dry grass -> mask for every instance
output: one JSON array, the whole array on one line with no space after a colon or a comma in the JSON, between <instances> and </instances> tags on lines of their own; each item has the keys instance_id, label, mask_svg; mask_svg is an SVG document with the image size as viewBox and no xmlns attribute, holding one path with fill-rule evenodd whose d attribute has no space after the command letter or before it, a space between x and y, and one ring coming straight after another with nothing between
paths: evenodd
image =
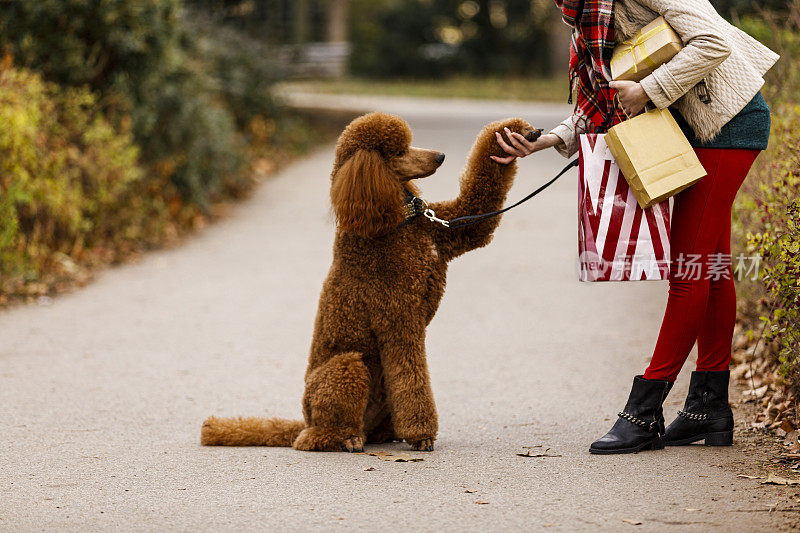
<instances>
[{"instance_id":1,"label":"dry grass","mask_svg":"<svg viewBox=\"0 0 800 533\"><path fill-rule=\"evenodd\" d=\"M440 80L426 79L396 79L380 80L356 78L350 78L339 80L308 80L282 83L279 89L286 92L297 91L330 94L346 94L414 97L431 97L555 102L566 102L568 95L568 81L565 75L553 78L491 78L457 77Z\"/></svg>"}]
</instances>

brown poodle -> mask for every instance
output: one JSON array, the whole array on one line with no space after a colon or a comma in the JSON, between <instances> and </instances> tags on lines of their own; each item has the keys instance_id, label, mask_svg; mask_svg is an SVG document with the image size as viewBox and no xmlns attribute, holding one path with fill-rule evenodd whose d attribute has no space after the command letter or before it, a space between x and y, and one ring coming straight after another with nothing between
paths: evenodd
<instances>
[{"instance_id":1,"label":"brown poodle","mask_svg":"<svg viewBox=\"0 0 800 533\"><path fill-rule=\"evenodd\" d=\"M299 450L334 451L362 451L363 444L403 439L415 450L432 451L439 426L426 363L425 334L444 293L448 261L489 243L500 218L489 219L467 227L449 229L420 215L422 203L411 180L432 175L444 161L443 153L411 147L411 131L403 119L375 112L354 120L344 131L337 144L330 196L338 224L332 266L322 289L305 380L302 422L281 419L209 417L202 426L202 445L236 445L291 446ZM460 195L456 199L429 206L444 220L501 209L516 172L516 163L505 165L494 162L489 155L506 156L494 137L506 127L525 136L532 128L522 119L510 119L488 125L480 134L472 150L461 183Z\"/></svg>"}]
</instances>

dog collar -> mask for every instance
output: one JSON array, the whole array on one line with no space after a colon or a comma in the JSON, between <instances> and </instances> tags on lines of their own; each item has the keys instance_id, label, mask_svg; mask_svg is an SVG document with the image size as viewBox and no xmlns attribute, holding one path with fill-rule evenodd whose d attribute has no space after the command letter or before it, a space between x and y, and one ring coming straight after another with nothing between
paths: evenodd
<instances>
[{"instance_id":1,"label":"dog collar","mask_svg":"<svg viewBox=\"0 0 800 533\"><path fill-rule=\"evenodd\" d=\"M404 220L399 227L401 227L409 223L418 216L424 213L427 207L426 202L412 193L406 190L406 197L403 206Z\"/></svg>"}]
</instances>

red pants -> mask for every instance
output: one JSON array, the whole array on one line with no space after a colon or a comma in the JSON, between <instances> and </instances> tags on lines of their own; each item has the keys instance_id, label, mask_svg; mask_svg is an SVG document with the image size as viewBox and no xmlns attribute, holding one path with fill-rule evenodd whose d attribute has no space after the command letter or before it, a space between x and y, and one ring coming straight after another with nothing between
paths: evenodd
<instances>
[{"instance_id":1,"label":"red pants","mask_svg":"<svg viewBox=\"0 0 800 533\"><path fill-rule=\"evenodd\" d=\"M734 199L759 151L734 149L705 149L697 148L696 152L708 175L691 187L675 196L671 230L671 263L669 296L664 318L653 356L643 378L671 381L675 380L696 341L698 345L697 371L716 371L728 369L731 357L731 347L736 315L736 297L731 264L731 212Z\"/></svg>"}]
</instances>

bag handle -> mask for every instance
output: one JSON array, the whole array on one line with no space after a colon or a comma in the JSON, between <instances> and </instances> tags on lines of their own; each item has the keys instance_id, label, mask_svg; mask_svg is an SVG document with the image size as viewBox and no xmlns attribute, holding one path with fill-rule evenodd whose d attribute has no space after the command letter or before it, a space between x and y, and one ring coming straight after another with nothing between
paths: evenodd
<instances>
[{"instance_id":1,"label":"bag handle","mask_svg":"<svg viewBox=\"0 0 800 533\"><path fill-rule=\"evenodd\" d=\"M614 97L615 108L618 103L621 110L622 110L628 120L635 118L630 115L621 104L619 101L619 93L616 93ZM644 109L646 112L656 110L657 108L651 101L647 101L649 102L645 104Z\"/></svg>"}]
</instances>

